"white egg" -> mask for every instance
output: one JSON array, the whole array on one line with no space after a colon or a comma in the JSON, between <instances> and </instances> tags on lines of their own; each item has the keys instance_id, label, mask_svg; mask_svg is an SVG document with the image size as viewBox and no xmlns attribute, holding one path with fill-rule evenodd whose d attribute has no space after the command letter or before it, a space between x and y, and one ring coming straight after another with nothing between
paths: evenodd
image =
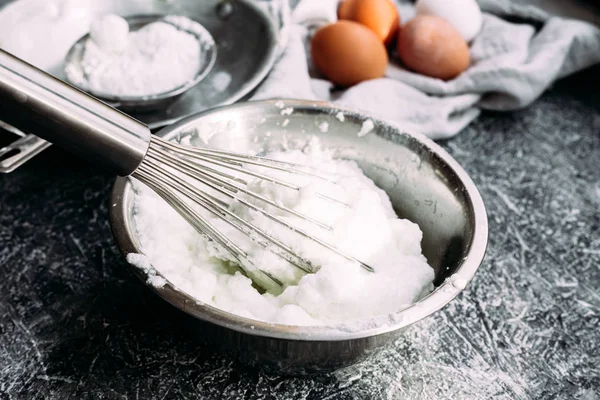
<instances>
[{"instance_id":1,"label":"white egg","mask_svg":"<svg viewBox=\"0 0 600 400\"><path fill-rule=\"evenodd\" d=\"M418 0L415 6L417 15L432 15L440 17L446 20L456 28L467 42L472 41L480 31L482 23L482 14L476 0Z\"/></svg>"},{"instance_id":2,"label":"white egg","mask_svg":"<svg viewBox=\"0 0 600 400\"><path fill-rule=\"evenodd\" d=\"M91 39L103 50L109 52L121 52L126 48L128 39L129 30L129 26L126 20L118 15L109 14L101 17L92 22L91 26L90 35Z\"/></svg>"}]
</instances>

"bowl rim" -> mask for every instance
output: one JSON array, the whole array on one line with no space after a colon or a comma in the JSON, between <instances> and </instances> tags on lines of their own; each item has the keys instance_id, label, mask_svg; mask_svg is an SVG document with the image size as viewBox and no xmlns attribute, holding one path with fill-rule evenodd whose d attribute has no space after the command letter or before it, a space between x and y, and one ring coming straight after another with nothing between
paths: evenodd
<instances>
[{"instance_id":1,"label":"bowl rim","mask_svg":"<svg viewBox=\"0 0 600 400\"><path fill-rule=\"evenodd\" d=\"M364 119L370 119L379 126L383 126L397 133L409 136L441 160L456 176L463 185L473 214L473 234L467 253L451 277L446 279L431 293L409 307L388 315L360 320L359 322L379 321L381 324L363 329L356 329L356 323L316 326L297 326L269 323L239 316L198 301L185 293L176 289L169 282L162 287L154 287L147 282L147 275L140 268L126 263L147 286L161 297L183 311L199 319L245 334L285 340L306 341L339 341L361 339L386 334L406 327L427 317L441 309L463 291L474 276L484 259L488 240L488 221L484 202L474 183L466 172L452 156L432 140L419 133L409 132L369 114L332 104L328 102L290 99L272 99L267 100L243 102L214 108L194 114L160 130L157 135L166 136L191 124L201 117L226 110L234 110L249 107L276 107L282 105L299 109L310 109L329 114L343 113L356 115ZM114 183L110 198L109 216L110 224L116 242L124 258L130 253L139 253L134 240L125 223L129 211L125 206L125 193L131 193L129 178L119 176Z\"/></svg>"}]
</instances>

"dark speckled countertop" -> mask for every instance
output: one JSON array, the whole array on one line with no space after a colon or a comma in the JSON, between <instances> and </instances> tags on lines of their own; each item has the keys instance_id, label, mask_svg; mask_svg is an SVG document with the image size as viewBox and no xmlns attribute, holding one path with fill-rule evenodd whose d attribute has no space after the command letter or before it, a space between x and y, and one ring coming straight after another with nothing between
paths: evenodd
<instances>
[{"instance_id":1,"label":"dark speckled countertop","mask_svg":"<svg viewBox=\"0 0 600 400\"><path fill-rule=\"evenodd\" d=\"M152 294L129 272L111 236L106 208L113 177L53 147L11 175L0 176L0 399L238 399L565 399L600 400L600 143L600 70L595 68L559 84L526 110L508 114L485 113L459 136L441 144L466 168L480 189L489 212L490 238L487 258L467 290L442 311L410 328L402 338L370 361L332 374L295 378L275 376L243 368L204 344L200 333L189 328L191 319Z\"/></svg>"}]
</instances>

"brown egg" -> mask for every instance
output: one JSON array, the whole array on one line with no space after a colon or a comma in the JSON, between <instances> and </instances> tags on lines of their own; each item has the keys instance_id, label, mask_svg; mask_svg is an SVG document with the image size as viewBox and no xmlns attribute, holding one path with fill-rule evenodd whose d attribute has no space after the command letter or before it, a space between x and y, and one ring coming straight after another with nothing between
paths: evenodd
<instances>
[{"instance_id":1,"label":"brown egg","mask_svg":"<svg viewBox=\"0 0 600 400\"><path fill-rule=\"evenodd\" d=\"M394 3L390 0L343 0L340 4L338 10L338 18L342 20L351 20L366 26L378 35L384 43L389 44L395 37L399 26L400 20Z\"/></svg>"},{"instance_id":2,"label":"brown egg","mask_svg":"<svg viewBox=\"0 0 600 400\"><path fill-rule=\"evenodd\" d=\"M350 86L366 80L378 78L384 75L388 61L388 57L385 47L377 35L368 28L358 23L350 21L339 21L320 28L313 37L311 43L311 56L316 67L331 81L341 86Z\"/></svg>"},{"instance_id":3,"label":"brown egg","mask_svg":"<svg viewBox=\"0 0 600 400\"><path fill-rule=\"evenodd\" d=\"M338 8L338 19L350 19L352 13L352 9L354 4L354 0L343 0L339 3Z\"/></svg>"},{"instance_id":4,"label":"brown egg","mask_svg":"<svg viewBox=\"0 0 600 400\"><path fill-rule=\"evenodd\" d=\"M415 17L400 29L397 44L397 50L400 58L406 67L418 73L432 77L446 80L455 78L469 67L470 57L468 45L459 32L449 23L440 17L427 15L421 15Z\"/></svg>"}]
</instances>

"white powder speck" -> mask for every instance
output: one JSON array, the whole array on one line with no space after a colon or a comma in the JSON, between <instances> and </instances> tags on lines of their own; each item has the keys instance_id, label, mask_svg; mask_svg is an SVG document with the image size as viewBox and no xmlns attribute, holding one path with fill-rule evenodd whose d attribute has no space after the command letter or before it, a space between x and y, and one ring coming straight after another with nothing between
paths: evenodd
<instances>
[{"instance_id":1,"label":"white powder speck","mask_svg":"<svg viewBox=\"0 0 600 400\"><path fill-rule=\"evenodd\" d=\"M282 109L285 107L285 103L284 105L283 101L279 100L275 102L274 105L279 108Z\"/></svg>"},{"instance_id":2,"label":"white powder speck","mask_svg":"<svg viewBox=\"0 0 600 400\"><path fill-rule=\"evenodd\" d=\"M213 87L216 91L223 91L228 87L232 80L231 76L228 72L224 71L220 71L215 73L212 77L211 83Z\"/></svg>"},{"instance_id":3,"label":"white powder speck","mask_svg":"<svg viewBox=\"0 0 600 400\"><path fill-rule=\"evenodd\" d=\"M168 282L162 277L157 275L156 271L152 265L149 259L144 254L129 253L126 258L129 263L143 270L147 275L147 282L151 285L158 288L162 287Z\"/></svg>"},{"instance_id":4,"label":"white powder speck","mask_svg":"<svg viewBox=\"0 0 600 400\"><path fill-rule=\"evenodd\" d=\"M153 269L149 259L145 255L141 254L133 253L129 253L126 257L127 261L131 264L132 264L148 273Z\"/></svg>"},{"instance_id":5,"label":"white powder speck","mask_svg":"<svg viewBox=\"0 0 600 400\"><path fill-rule=\"evenodd\" d=\"M465 289L467 285L467 281L463 278L455 274L449 278L449 281L455 289L463 290Z\"/></svg>"},{"instance_id":6,"label":"white powder speck","mask_svg":"<svg viewBox=\"0 0 600 400\"><path fill-rule=\"evenodd\" d=\"M285 119L282 124L282 127L286 127L289 123L289 119Z\"/></svg>"},{"instance_id":7,"label":"white powder speck","mask_svg":"<svg viewBox=\"0 0 600 400\"><path fill-rule=\"evenodd\" d=\"M374 126L374 124L372 120L368 119L363 122L363 123L360 130L357 135L359 136L357 137L363 137L365 136L373 130Z\"/></svg>"},{"instance_id":8,"label":"white powder speck","mask_svg":"<svg viewBox=\"0 0 600 400\"><path fill-rule=\"evenodd\" d=\"M126 20L116 15L105 15L94 21L91 28L90 37L87 41L81 63L81 70L72 64L66 67L67 75L71 81L93 92L117 96L143 96L163 93L177 88L194 79L200 68L201 44L195 36L168 23L159 21L147 25L129 34ZM198 24L191 20L186 19L188 24Z\"/></svg>"},{"instance_id":9,"label":"white powder speck","mask_svg":"<svg viewBox=\"0 0 600 400\"><path fill-rule=\"evenodd\" d=\"M165 279L159 276L155 275L156 276L150 276L147 281L148 283L154 287L158 288L162 288L167 282Z\"/></svg>"},{"instance_id":10,"label":"white powder speck","mask_svg":"<svg viewBox=\"0 0 600 400\"><path fill-rule=\"evenodd\" d=\"M283 115L291 115L293 111L293 108L291 107L287 107L289 108L285 108L281 110L280 114Z\"/></svg>"},{"instance_id":11,"label":"white powder speck","mask_svg":"<svg viewBox=\"0 0 600 400\"><path fill-rule=\"evenodd\" d=\"M323 133L324 133L328 132L329 124L326 122L321 122L318 126L319 131Z\"/></svg>"},{"instance_id":12,"label":"white powder speck","mask_svg":"<svg viewBox=\"0 0 600 400\"><path fill-rule=\"evenodd\" d=\"M237 202L228 205L232 211L257 226L267 230L320 268L315 274L306 274L257 244L221 220L198 208L218 230L243 249L264 270L286 284L284 291L260 294L249 279L230 266L231 255L211 244L151 190L135 181L134 224L142 250L147 257L129 254L127 259L153 276L160 275L176 287L199 301L241 316L272 323L307 325L338 324L393 313L412 303L431 290L434 273L421 252L421 231L417 225L396 216L388 196L366 177L356 163L332 158L334 153L323 149L315 139L302 150L267 152L268 157L311 166L339 177L337 184L305 174L291 175L281 171L269 170L270 175L302 187L300 191L291 190L266 181L249 181L247 188L331 226L330 232L292 215L286 215L286 221L354 256L373 267L377 272L371 273L281 226L259 213L251 213ZM324 194L344 202L348 207L324 199L317 194ZM271 206L265 205L267 211L274 212ZM361 329L361 323L356 321L356 329Z\"/></svg>"},{"instance_id":13,"label":"white powder speck","mask_svg":"<svg viewBox=\"0 0 600 400\"><path fill-rule=\"evenodd\" d=\"M338 112L335 116L339 121L343 122L345 121L345 117L343 113L343 112L339 111L341 112Z\"/></svg>"}]
</instances>

